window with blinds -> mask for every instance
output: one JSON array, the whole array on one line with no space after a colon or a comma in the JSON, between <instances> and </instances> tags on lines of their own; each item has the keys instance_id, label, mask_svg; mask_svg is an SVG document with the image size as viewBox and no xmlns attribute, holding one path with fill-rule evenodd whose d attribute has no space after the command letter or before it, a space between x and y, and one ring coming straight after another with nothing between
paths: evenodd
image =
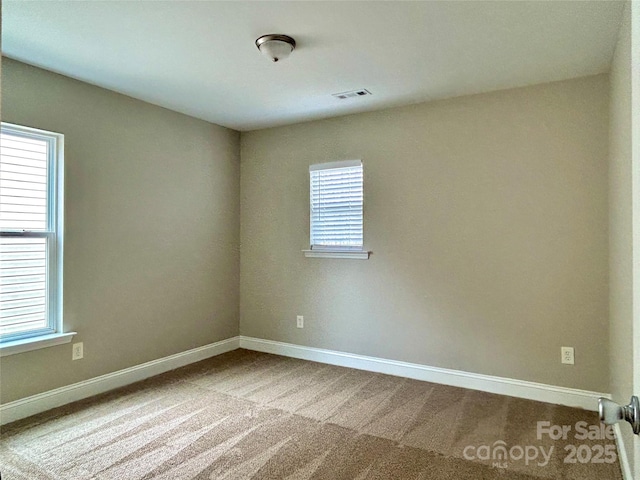
<instances>
[{"instance_id":1,"label":"window with blinds","mask_svg":"<svg viewBox=\"0 0 640 480\"><path fill-rule=\"evenodd\" d=\"M357 250L362 249L363 243L363 166L360 160L352 161L325 163L310 166L310 241L312 249Z\"/></svg>"},{"instance_id":2,"label":"window with blinds","mask_svg":"<svg viewBox=\"0 0 640 480\"><path fill-rule=\"evenodd\" d=\"M53 333L57 332L61 326L61 291L58 287L58 279L61 272L61 199L57 198L61 191L61 161L62 135L3 123L0 129L0 342Z\"/></svg>"}]
</instances>

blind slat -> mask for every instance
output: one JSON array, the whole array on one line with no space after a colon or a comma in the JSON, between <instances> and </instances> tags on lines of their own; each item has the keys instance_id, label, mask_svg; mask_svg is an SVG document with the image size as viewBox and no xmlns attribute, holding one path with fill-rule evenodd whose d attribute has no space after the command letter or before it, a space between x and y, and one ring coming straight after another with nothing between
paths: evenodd
<instances>
[{"instance_id":1,"label":"blind slat","mask_svg":"<svg viewBox=\"0 0 640 480\"><path fill-rule=\"evenodd\" d=\"M45 301L43 296L41 299L33 299L34 301L20 307L4 308L4 304L9 302L3 302L3 307L0 311L0 322L6 323L12 319L25 316L26 315L44 315L45 311Z\"/></svg>"},{"instance_id":2,"label":"blind slat","mask_svg":"<svg viewBox=\"0 0 640 480\"><path fill-rule=\"evenodd\" d=\"M0 165L0 172L9 173L14 173L28 175L42 176L46 177L46 168L32 166L28 166L18 165L3 161Z\"/></svg>"},{"instance_id":3,"label":"blind slat","mask_svg":"<svg viewBox=\"0 0 640 480\"><path fill-rule=\"evenodd\" d=\"M42 297L42 293L44 290L44 283L40 288L36 288L33 290L20 291L8 293L4 293L4 292L0 294L0 303L8 302L16 300L21 300L33 298L38 298Z\"/></svg>"},{"instance_id":4,"label":"blind slat","mask_svg":"<svg viewBox=\"0 0 640 480\"><path fill-rule=\"evenodd\" d=\"M43 329L47 327L46 319L38 319L29 321L21 322L14 324L4 325L0 324L0 335L7 335L26 331L37 330Z\"/></svg>"},{"instance_id":5,"label":"blind slat","mask_svg":"<svg viewBox=\"0 0 640 480\"><path fill-rule=\"evenodd\" d=\"M0 325L5 326L20 323L41 320L45 319L45 311L43 307L38 307L42 310L36 312L22 315L6 316L5 315L4 311L0 311Z\"/></svg>"},{"instance_id":6,"label":"blind slat","mask_svg":"<svg viewBox=\"0 0 640 480\"><path fill-rule=\"evenodd\" d=\"M46 162L47 156L46 151L44 152L36 151L23 148L19 148L7 146L0 145L0 156L8 156L14 158L20 158L38 161L42 162Z\"/></svg>"},{"instance_id":7,"label":"blind slat","mask_svg":"<svg viewBox=\"0 0 640 480\"><path fill-rule=\"evenodd\" d=\"M29 276L42 274L46 274L46 268L44 267L23 268L12 266L12 262L4 262L0 270L0 277L8 277Z\"/></svg>"},{"instance_id":8,"label":"blind slat","mask_svg":"<svg viewBox=\"0 0 640 480\"><path fill-rule=\"evenodd\" d=\"M40 290L44 291L46 287L46 283L43 278L41 281L26 282L10 284L3 283L0 289L0 297L5 298L2 296L6 295L22 293L31 292L35 291Z\"/></svg>"}]
</instances>

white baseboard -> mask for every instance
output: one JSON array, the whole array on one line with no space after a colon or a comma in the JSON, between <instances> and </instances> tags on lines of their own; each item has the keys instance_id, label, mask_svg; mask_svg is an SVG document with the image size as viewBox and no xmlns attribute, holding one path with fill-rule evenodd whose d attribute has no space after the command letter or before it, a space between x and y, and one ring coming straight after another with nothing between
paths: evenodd
<instances>
[{"instance_id":1,"label":"white baseboard","mask_svg":"<svg viewBox=\"0 0 640 480\"><path fill-rule=\"evenodd\" d=\"M592 410L597 410L597 398L602 397L610 398L610 394L561 387L513 379L491 376L404 362L297 345L249 337L240 336L207 345L67 386L0 405L0 426L5 424L69 403L117 388L214 356L240 348L358 369L499 394ZM627 454L621 447L621 456ZM629 465L625 458L627 471Z\"/></svg>"},{"instance_id":2,"label":"white baseboard","mask_svg":"<svg viewBox=\"0 0 640 480\"><path fill-rule=\"evenodd\" d=\"M617 422L614 426L614 431L616 440L616 444L618 452L618 459L621 467L623 478L625 480L634 480L634 478L625 445L624 439L621 433L621 424Z\"/></svg>"},{"instance_id":3,"label":"white baseboard","mask_svg":"<svg viewBox=\"0 0 640 480\"><path fill-rule=\"evenodd\" d=\"M249 337L240 336L240 348L352 368L410 378L425 381L487 392L597 411L599 397L611 398L609 394L562 387L526 381L466 372L360 355Z\"/></svg>"},{"instance_id":4,"label":"white baseboard","mask_svg":"<svg viewBox=\"0 0 640 480\"><path fill-rule=\"evenodd\" d=\"M239 348L239 336L228 339L148 362L135 366L56 389L1 405L0 406L0 426L68 403L69 403L111 390L193 363Z\"/></svg>"}]
</instances>

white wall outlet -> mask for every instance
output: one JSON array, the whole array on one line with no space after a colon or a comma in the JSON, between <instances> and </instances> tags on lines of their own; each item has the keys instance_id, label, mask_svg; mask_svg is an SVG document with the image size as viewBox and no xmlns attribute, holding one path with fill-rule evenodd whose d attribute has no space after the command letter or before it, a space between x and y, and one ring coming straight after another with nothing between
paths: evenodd
<instances>
[{"instance_id":1,"label":"white wall outlet","mask_svg":"<svg viewBox=\"0 0 640 480\"><path fill-rule=\"evenodd\" d=\"M574 358L574 348L572 347L561 347L561 363L565 364L569 364L573 365L575 363Z\"/></svg>"},{"instance_id":2,"label":"white wall outlet","mask_svg":"<svg viewBox=\"0 0 640 480\"><path fill-rule=\"evenodd\" d=\"M298 315L296 319L297 321L297 328L304 328L304 318L302 315Z\"/></svg>"},{"instance_id":3,"label":"white wall outlet","mask_svg":"<svg viewBox=\"0 0 640 480\"><path fill-rule=\"evenodd\" d=\"M76 360L84 358L83 357L83 344L84 343L80 342L72 345L72 360Z\"/></svg>"}]
</instances>

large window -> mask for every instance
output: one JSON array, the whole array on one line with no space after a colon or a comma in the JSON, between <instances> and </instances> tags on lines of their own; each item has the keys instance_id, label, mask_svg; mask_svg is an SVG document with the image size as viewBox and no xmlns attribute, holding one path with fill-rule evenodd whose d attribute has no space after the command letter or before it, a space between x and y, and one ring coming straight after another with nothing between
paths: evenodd
<instances>
[{"instance_id":1,"label":"large window","mask_svg":"<svg viewBox=\"0 0 640 480\"><path fill-rule=\"evenodd\" d=\"M307 253L330 253L343 252L348 258L363 258L363 248L363 166L360 160L318 164L310 166L310 242L311 248ZM307 256L321 256L311 254Z\"/></svg>"},{"instance_id":2,"label":"large window","mask_svg":"<svg viewBox=\"0 0 640 480\"><path fill-rule=\"evenodd\" d=\"M0 130L0 344L9 342L62 332L62 167L63 135L10 124L3 123Z\"/></svg>"}]
</instances>

